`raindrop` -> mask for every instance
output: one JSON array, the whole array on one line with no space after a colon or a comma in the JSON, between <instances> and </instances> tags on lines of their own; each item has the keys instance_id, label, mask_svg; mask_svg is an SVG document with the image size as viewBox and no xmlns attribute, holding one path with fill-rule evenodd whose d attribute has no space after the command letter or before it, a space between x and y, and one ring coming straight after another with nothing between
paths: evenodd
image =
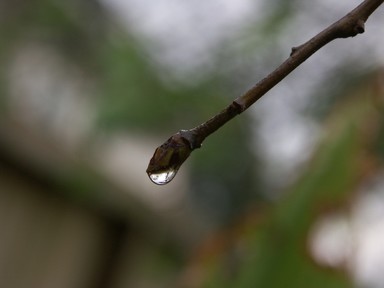
<instances>
[{"instance_id":1,"label":"raindrop","mask_svg":"<svg viewBox=\"0 0 384 288\"><path fill-rule=\"evenodd\" d=\"M183 163L189 156L193 149L188 139L187 140L188 135L185 135L185 131L181 130L168 139L168 140L156 149L154 154L149 163L148 167L146 171L148 175L152 182L159 185L163 185L169 183L176 175L180 167Z\"/></svg>"},{"instance_id":2,"label":"raindrop","mask_svg":"<svg viewBox=\"0 0 384 288\"><path fill-rule=\"evenodd\" d=\"M148 173L148 175L152 182L158 185L163 185L168 183L174 178L177 173L178 170L170 169L170 170L157 173Z\"/></svg>"}]
</instances>

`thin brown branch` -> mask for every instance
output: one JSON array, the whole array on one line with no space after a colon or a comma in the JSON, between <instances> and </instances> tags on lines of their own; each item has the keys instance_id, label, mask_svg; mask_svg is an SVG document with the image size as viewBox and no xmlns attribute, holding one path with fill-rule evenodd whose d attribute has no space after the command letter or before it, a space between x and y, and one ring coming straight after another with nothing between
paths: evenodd
<instances>
[{"instance_id":1,"label":"thin brown branch","mask_svg":"<svg viewBox=\"0 0 384 288\"><path fill-rule=\"evenodd\" d=\"M153 182L157 184L165 184L172 180L180 166L188 157L191 151L200 147L205 138L217 130L234 117L244 111L253 104L313 54L327 44L336 39L343 38L353 37L365 31L364 25L369 17L384 1L384 0L365 0L361 4L339 20L334 23L303 44L293 48L288 59L244 94L236 99L227 107L211 119L192 129L188 130L182 130L171 137L164 144L157 148L147 168L147 172ZM156 181L156 179L161 179L161 181Z\"/></svg>"}]
</instances>

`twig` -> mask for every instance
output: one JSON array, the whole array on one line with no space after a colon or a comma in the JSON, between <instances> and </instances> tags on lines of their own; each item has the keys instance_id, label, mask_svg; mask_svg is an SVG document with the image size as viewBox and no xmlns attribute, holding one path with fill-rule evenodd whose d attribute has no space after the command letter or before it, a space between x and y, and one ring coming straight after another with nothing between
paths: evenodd
<instances>
[{"instance_id":1,"label":"twig","mask_svg":"<svg viewBox=\"0 0 384 288\"><path fill-rule=\"evenodd\" d=\"M335 39L353 37L364 32L364 25L369 16L384 2L384 0L365 0L361 4L339 20L334 23L303 44L292 48L289 58L271 73L260 81L243 95L237 98L228 106L214 117L194 128L189 130L182 130L172 136L163 144L157 148L149 164L146 172L154 183L159 184L165 184L171 181L176 174L181 165L188 157L193 150L200 147L205 138L216 131L227 122L244 111L259 99L273 87L277 84L302 63L317 51L324 46Z\"/></svg>"}]
</instances>

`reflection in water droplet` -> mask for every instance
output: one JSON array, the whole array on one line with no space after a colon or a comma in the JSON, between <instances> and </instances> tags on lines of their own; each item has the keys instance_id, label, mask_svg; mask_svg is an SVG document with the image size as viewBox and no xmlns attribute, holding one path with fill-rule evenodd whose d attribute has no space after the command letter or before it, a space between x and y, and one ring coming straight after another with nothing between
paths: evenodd
<instances>
[{"instance_id":1,"label":"reflection in water droplet","mask_svg":"<svg viewBox=\"0 0 384 288\"><path fill-rule=\"evenodd\" d=\"M168 183L174 178L177 173L178 170L170 169L170 170L157 173L148 173L149 176L152 182L159 185L163 185Z\"/></svg>"}]
</instances>

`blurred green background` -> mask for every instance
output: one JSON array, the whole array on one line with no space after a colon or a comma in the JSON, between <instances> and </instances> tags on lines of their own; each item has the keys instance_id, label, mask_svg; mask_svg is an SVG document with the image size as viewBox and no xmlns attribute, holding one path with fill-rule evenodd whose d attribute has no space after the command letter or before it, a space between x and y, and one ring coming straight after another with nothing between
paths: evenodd
<instances>
[{"instance_id":1,"label":"blurred green background","mask_svg":"<svg viewBox=\"0 0 384 288\"><path fill-rule=\"evenodd\" d=\"M301 44L356 6L359 1L282 1L247 0L237 1L209 0L201 3L165 0L91 0L85 1L31 0L2 1L0 7L0 287L138 287L383 287L384 242L384 117L384 70L382 6L368 20L365 33L355 38L335 41L318 52L246 112L233 120L207 139L202 147L191 155L173 182L163 187L152 184L144 171L156 147L178 130L192 128L213 116L286 59L292 47Z\"/></svg>"}]
</instances>

